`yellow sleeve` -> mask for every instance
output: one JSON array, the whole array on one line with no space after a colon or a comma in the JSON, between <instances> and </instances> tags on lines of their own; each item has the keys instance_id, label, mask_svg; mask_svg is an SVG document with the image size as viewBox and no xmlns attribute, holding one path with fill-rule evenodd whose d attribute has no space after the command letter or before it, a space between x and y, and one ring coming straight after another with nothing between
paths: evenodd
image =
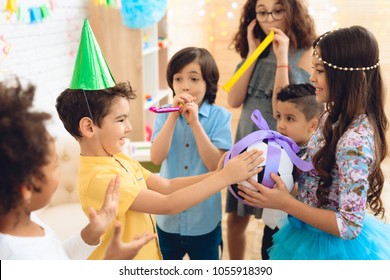
<instances>
[{"instance_id":1,"label":"yellow sleeve","mask_svg":"<svg viewBox=\"0 0 390 280\"><path fill-rule=\"evenodd\" d=\"M120 177L120 181L118 211L118 216L119 218L125 215L131 205L141 190L143 186L133 180L131 176L126 173L121 172ZM105 195L109 182L116 174L103 173L99 173L91 179L86 200L87 198L87 205L94 207L96 210L100 209L104 202Z\"/></svg>"}]
</instances>

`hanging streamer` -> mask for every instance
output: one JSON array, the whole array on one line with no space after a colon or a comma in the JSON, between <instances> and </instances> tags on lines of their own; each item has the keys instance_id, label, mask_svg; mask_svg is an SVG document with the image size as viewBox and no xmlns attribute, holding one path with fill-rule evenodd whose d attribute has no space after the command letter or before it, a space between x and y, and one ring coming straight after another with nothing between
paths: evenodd
<instances>
[{"instance_id":1,"label":"hanging streamer","mask_svg":"<svg viewBox=\"0 0 390 280\"><path fill-rule=\"evenodd\" d=\"M7 0L6 5L4 10L6 13L6 19L9 20L12 16L13 14L17 14L18 11L17 4L16 0Z\"/></svg>"},{"instance_id":2,"label":"hanging streamer","mask_svg":"<svg viewBox=\"0 0 390 280\"><path fill-rule=\"evenodd\" d=\"M112 7L116 7L120 6L117 4L121 1L115 0L94 0L95 7L96 6L103 6Z\"/></svg>"},{"instance_id":3,"label":"hanging streamer","mask_svg":"<svg viewBox=\"0 0 390 280\"><path fill-rule=\"evenodd\" d=\"M2 49L3 54L6 56L8 56L8 55L11 50L11 44L4 38L4 34L1 34L0 39L0 41L4 42L4 47Z\"/></svg>"},{"instance_id":4,"label":"hanging streamer","mask_svg":"<svg viewBox=\"0 0 390 280\"><path fill-rule=\"evenodd\" d=\"M40 8L32 7L34 8L29 8L30 16L30 22L32 23L41 22L42 20L42 16Z\"/></svg>"},{"instance_id":5,"label":"hanging streamer","mask_svg":"<svg viewBox=\"0 0 390 280\"><path fill-rule=\"evenodd\" d=\"M106 0L94 0L94 4L98 6L101 6L106 5Z\"/></svg>"},{"instance_id":6,"label":"hanging streamer","mask_svg":"<svg viewBox=\"0 0 390 280\"><path fill-rule=\"evenodd\" d=\"M49 9L47 5L45 4L41 6L40 5L40 10L42 18L42 20L48 19L47 18L49 15Z\"/></svg>"},{"instance_id":7,"label":"hanging streamer","mask_svg":"<svg viewBox=\"0 0 390 280\"><path fill-rule=\"evenodd\" d=\"M11 50L11 44L5 39L4 34L1 34L0 37L0 48L2 44L3 41L4 45L1 49L1 50L3 54L4 55L0 55L0 65L2 65L3 61L3 59L4 61L10 52ZM9 69L1 68L0 69L0 73L6 73L11 72Z\"/></svg>"},{"instance_id":8,"label":"hanging streamer","mask_svg":"<svg viewBox=\"0 0 390 280\"><path fill-rule=\"evenodd\" d=\"M57 5L56 0L49 0L50 10L53 11L56 7Z\"/></svg>"},{"instance_id":9,"label":"hanging streamer","mask_svg":"<svg viewBox=\"0 0 390 280\"><path fill-rule=\"evenodd\" d=\"M106 5L109 7L115 7L116 5L116 4L115 0L106 0Z\"/></svg>"}]
</instances>

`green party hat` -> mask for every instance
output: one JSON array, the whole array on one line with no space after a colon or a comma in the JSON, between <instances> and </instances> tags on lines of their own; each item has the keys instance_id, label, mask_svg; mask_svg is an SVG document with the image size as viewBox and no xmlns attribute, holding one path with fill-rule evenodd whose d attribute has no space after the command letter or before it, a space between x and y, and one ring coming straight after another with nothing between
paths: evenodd
<instances>
[{"instance_id":1,"label":"green party hat","mask_svg":"<svg viewBox=\"0 0 390 280\"><path fill-rule=\"evenodd\" d=\"M72 89L95 90L110 88L115 86L115 81L107 64L87 19L85 19L81 35L81 38L71 83L70 88Z\"/></svg>"}]
</instances>

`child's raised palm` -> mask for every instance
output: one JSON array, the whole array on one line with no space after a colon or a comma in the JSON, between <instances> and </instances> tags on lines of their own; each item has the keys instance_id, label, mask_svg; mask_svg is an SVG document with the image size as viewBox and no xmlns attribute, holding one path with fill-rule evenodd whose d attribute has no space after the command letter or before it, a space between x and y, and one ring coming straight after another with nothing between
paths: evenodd
<instances>
[{"instance_id":1,"label":"child's raised palm","mask_svg":"<svg viewBox=\"0 0 390 280\"><path fill-rule=\"evenodd\" d=\"M106 252L104 259L119 260L126 260L132 259L136 256L143 246L152 240L156 238L156 234L147 233L147 232L141 235L137 235L131 242L125 243L121 241L121 224L117 221L114 227L114 233L108 246Z\"/></svg>"}]
</instances>

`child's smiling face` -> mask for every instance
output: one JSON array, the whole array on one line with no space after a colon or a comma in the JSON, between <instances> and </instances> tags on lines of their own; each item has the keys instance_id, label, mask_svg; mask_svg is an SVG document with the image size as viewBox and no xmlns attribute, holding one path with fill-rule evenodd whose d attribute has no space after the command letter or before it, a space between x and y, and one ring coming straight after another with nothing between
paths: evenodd
<instances>
[{"instance_id":1,"label":"child's smiling face","mask_svg":"<svg viewBox=\"0 0 390 280\"><path fill-rule=\"evenodd\" d=\"M95 130L100 143L100 149L101 156L113 155L121 151L125 143L125 139L127 134L133 130L130 123L129 118L130 109L129 102L126 98L120 97L116 97L112 102L109 112L103 119L102 124L100 128L95 125Z\"/></svg>"},{"instance_id":2,"label":"child's smiling face","mask_svg":"<svg viewBox=\"0 0 390 280\"><path fill-rule=\"evenodd\" d=\"M319 60L319 59L316 55L312 55L312 62L313 68L310 80L312 82L316 89L315 93L316 95L316 99L318 103L325 103L328 101L329 97L329 91L327 79L325 71L325 67L323 62ZM320 55L320 51L317 47L316 52L317 53L319 57Z\"/></svg>"}]
</instances>

